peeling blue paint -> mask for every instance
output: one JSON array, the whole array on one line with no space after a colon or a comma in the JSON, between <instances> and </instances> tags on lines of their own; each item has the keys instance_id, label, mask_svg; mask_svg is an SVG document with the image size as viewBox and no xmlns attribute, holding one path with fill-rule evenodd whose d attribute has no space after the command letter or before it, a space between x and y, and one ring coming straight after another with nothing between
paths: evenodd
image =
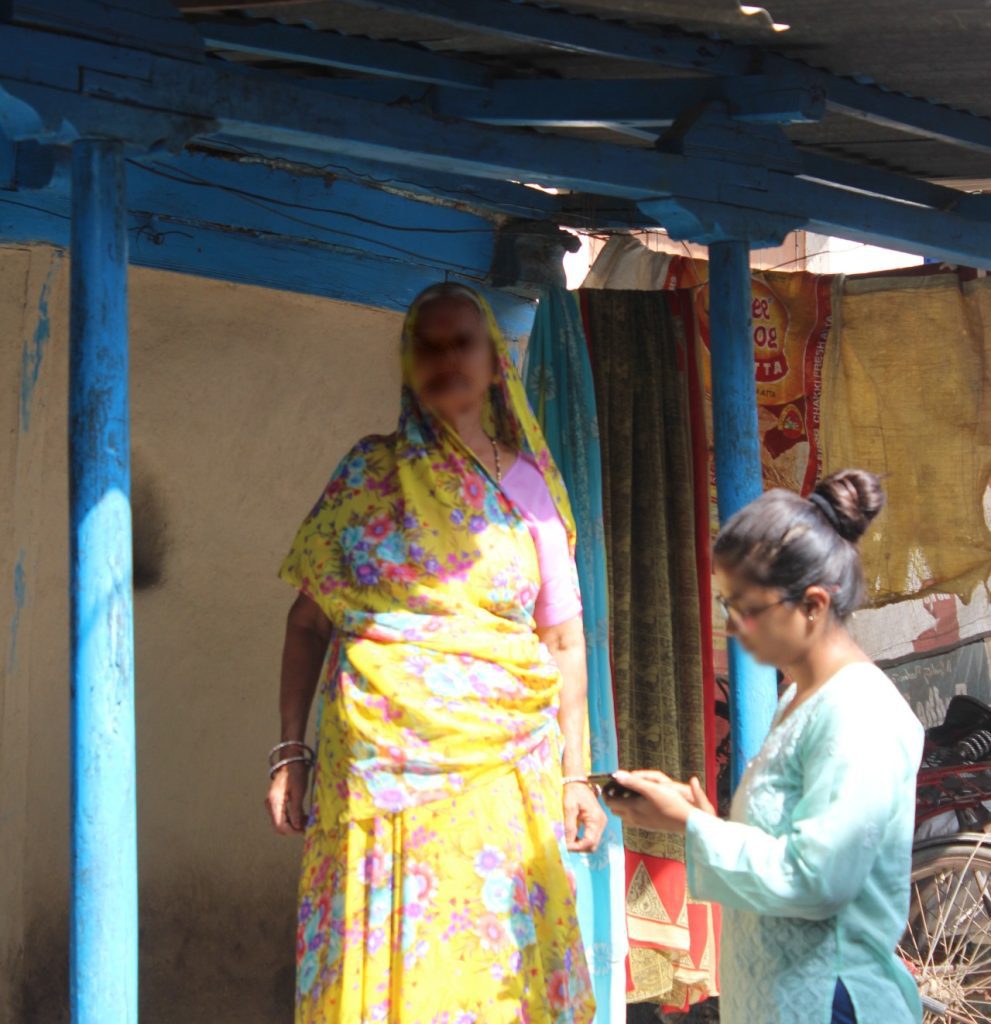
<instances>
[{"instance_id":1,"label":"peeling blue paint","mask_svg":"<svg viewBox=\"0 0 991 1024\"><path fill-rule=\"evenodd\" d=\"M8 661L9 669L13 670L16 666L17 654L17 644L21 613L26 604L27 588L24 565L25 551L21 549L15 566L13 582L14 598L14 613L11 621L10 632L10 640Z\"/></svg>"},{"instance_id":2,"label":"peeling blue paint","mask_svg":"<svg viewBox=\"0 0 991 1024\"><path fill-rule=\"evenodd\" d=\"M45 349L50 338L49 297L54 278L59 266L58 258L53 260L39 298L37 323L31 340L25 343L22 353L21 390L20 397L21 429L25 434L30 428L30 421L34 392L40 375Z\"/></svg>"}]
</instances>

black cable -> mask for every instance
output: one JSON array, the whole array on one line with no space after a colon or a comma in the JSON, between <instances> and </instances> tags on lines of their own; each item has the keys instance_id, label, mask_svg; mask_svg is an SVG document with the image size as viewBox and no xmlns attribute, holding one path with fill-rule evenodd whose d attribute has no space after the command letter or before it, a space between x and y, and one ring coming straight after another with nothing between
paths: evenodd
<instances>
[{"instance_id":1,"label":"black cable","mask_svg":"<svg viewBox=\"0 0 991 1024\"><path fill-rule=\"evenodd\" d=\"M0 194L0 203L18 206L68 221L72 220L70 216L42 207L8 198L4 195Z\"/></svg>"},{"instance_id":2,"label":"black cable","mask_svg":"<svg viewBox=\"0 0 991 1024\"><path fill-rule=\"evenodd\" d=\"M418 233L451 234L480 234L489 233L494 230L494 226L481 228L439 228L396 225L335 208L288 202L246 190L221 184L200 178L185 171L176 173L175 169L163 170L161 165L156 163L154 167L130 159L132 164L148 172L179 183L214 188L247 199L271 203L279 207L334 215L390 230Z\"/></svg>"},{"instance_id":3,"label":"black cable","mask_svg":"<svg viewBox=\"0 0 991 1024\"><path fill-rule=\"evenodd\" d=\"M425 258L424 253L414 251L377 239L340 229L315 225L310 221L295 217L283 210L274 208L249 193L206 181L188 180L156 169L138 164L142 169L166 179L199 187L210 187L237 194L245 201L291 222L300 224L311 231L317 231L331 236L349 238L369 245L383 248L422 262ZM436 260L431 261L440 266L447 266L460 270L461 264L446 260ZM391 225L368 221L374 225L391 229ZM446 233L441 229L422 229L436 233ZM300 204L281 204L291 208L296 205L304 209L308 209ZM340 211L327 209L321 212L336 214ZM480 231L495 231L494 225L492 229L470 229ZM354 215L354 219L365 220L365 219Z\"/></svg>"}]
</instances>

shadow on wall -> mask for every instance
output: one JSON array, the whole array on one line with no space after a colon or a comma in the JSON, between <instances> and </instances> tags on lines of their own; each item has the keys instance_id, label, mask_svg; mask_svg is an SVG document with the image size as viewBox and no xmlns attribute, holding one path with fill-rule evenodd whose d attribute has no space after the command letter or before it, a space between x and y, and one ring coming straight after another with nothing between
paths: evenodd
<instances>
[{"instance_id":1,"label":"shadow on wall","mask_svg":"<svg viewBox=\"0 0 991 1024\"><path fill-rule=\"evenodd\" d=\"M185 1021L210 1021L216 1024L290 1024L293 1018L295 878L287 877L284 885L268 887L263 900L255 889L239 889L232 878L198 876L192 871L173 885L141 888L139 1004L141 1024L178 1024ZM67 900L61 900L58 912L32 920L27 933L28 958L14 1019L20 1024L69 1024Z\"/></svg>"},{"instance_id":2,"label":"shadow on wall","mask_svg":"<svg viewBox=\"0 0 991 1024\"><path fill-rule=\"evenodd\" d=\"M150 590L162 584L165 577L165 566L169 545L167 515L162 491L157 487L145 457L141 451L133 450L131 464L131 494L133 550L133 582L136 591Z\"/></svg>"}]
</instances>

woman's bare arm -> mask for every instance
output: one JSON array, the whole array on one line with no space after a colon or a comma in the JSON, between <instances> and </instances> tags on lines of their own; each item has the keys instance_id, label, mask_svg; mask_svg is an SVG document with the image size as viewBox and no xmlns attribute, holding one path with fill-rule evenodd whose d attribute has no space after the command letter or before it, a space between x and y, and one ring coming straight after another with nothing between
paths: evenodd
<instances>
[{"instance_id":1,"label":"woman's bare arm","mask_svg":"<svg viewBox=\"0 0 991 1024\"><path fill-rule=\"evenodd\" d=\"M280 697L281 737L282 741L300 739L305 736L309 713L330 639L332 626L317 602L300 593L288 613L282 661Z\"/></svg>"},{"instance_id":2,"label":"woman's bare arm","mask_svg":"<svg viewBox=\"0 0 991 1024\"><path fill-rule=\"evenodd\" d=\"M281 741L304 740L310 710L331 635L331 624L315 601L300 593L289 611L283 650L280 693ZM294 763L279 770L272 780L266 801L275 829L284 835L301 831L304 826L303 802L305 797L308 772L304 763ZM289 756L297 752L290 748L283 752Z\"/></svg>"},{"instance_id":3,"label":"woman's bare arm","mask_svg":"<svg viewBox=\"0 0 991 1024\"><path fill-rule=\"evenodd\" d=\"M563 682L560 703L559 720L564 741L564 752L562 768L564 776L576 776L585 774L585 733L587 709L587 667L582 616L577 616L558 625L550 627L538 628L537 632L540 639L554 658L561 672Z\"/></svg>"},{"instance_id":4,"label":"woman's bare arm","mask_svg":"<svg viewBox=\"0 0 991 1024\"><path fill-rule=\"evenodd\" d=\"M580 615L556 626L537 628L538 635L556 661L562 676L562 685L559 718L564 744L562 772L565 777L584 777L586 773L585 750L585 735L587 716L587 669L583 622ZM589 852L596 848L606 824L606 817L593 790L582 784L566 785L563 800L566 836L569 849L579 852ZM579 827L583 829L582 838L578 838Z\"/></svg>"}]
</instances>

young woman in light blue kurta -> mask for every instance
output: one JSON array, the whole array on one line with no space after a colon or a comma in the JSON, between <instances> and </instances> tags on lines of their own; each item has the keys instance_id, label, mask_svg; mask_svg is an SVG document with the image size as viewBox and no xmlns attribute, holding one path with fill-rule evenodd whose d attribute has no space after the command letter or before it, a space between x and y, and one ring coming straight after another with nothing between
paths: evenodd
<instances>
[{"instance_id":1,"label":"young woman in light blue kurta","mask_svg":"<svg viewBox=\"0 0 991 1024\"><path fill-rule=\"evenodd\" d=\"M656 772L618 773L617 778L642 798L609 802L615 812L635 826L685 833L690 891L694 897L724 905L720 1008L722 1024L911 1024L922 1019L917 986L895 952L907 918L917 770L922 752L923 728L888 679L856 645L843 624L861 600L863 585L856 543L884 503L877 477L852 469L823 480L809 500L785 491L770 491L728 521L715 545L716 581L732 635L761 662L778 666L793 682L784 694L764 746L749 765L734 798L729 821L718 820L696 779L684 786Z\"/></svg>"}]
</instances>

